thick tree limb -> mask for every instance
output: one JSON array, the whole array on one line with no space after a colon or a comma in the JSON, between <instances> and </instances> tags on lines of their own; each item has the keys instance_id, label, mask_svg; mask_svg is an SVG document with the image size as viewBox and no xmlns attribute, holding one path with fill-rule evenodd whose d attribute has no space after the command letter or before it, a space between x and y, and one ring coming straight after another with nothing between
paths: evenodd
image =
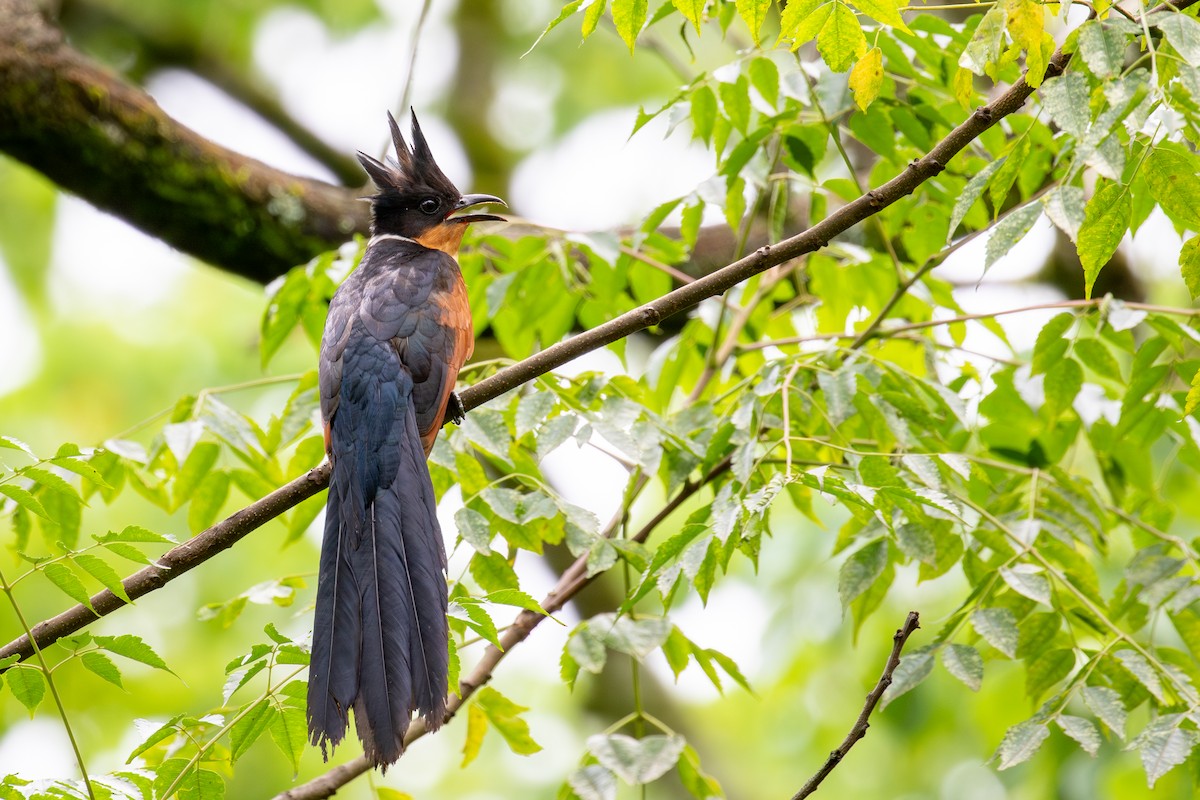
<instances>
[{"instance_id":1,"label":"thick tree limb","mask_svg":"<svg viewBox=\"0 0 1200 800\"><path fill-rule=\"evenodd\" d=\"M355 231L366 231L369 210L344 188L291 175L214 144L168 117L146 93L67 46L60 30L49 23L32 0L0 0L0 150L30 165L66 189L184 251L253 280L267 282L293 266L343 242Z\"/></svg>"},{"instance_id":2,"label":"thick tree limb","mask_svg":"<svg viewBox=\"0 0 1200 800\"><path fill-rule=\"evenodd\" d=\"M774 266L824 247L832 238L907 195L944 169L949 160L996 122L1019 109L1034 91L1022 79L991 103L980 108L939 142L924 158L914 160L899 176L858 198L800 234L775 245L764 246L744 258L593 329L556 344L473 385L460 394L465 410L470 410L594 350L655 325L670 316L693 307ZM242 511L180 546L188 548L188 569L216 554L270 519L328 485L328 468L323 465L247 508L258 510L252 527L231 524ZM38 646L46 646L84 627L97 617L81 605L35 627ZM106 590L93 597L93 608L105 615L124 603ZM0 657L15 653L26 659L33 651L26 637L21 637L0 649ZM1060 74L1071 56L1058 50L1050 60L1046 77ZM141 595L172 579L175 572L154 576L157 585L141 589ZM138 586L150 576L141 577L150 567L128 578ZM0 20L6 5L23 0L0 0ZM0 66L5 56L0 48Z\"/></svg>"},{"instance_id":3,"label":"thick tree limb","mask_svg":"<svg viewBox=\"0 0 1200 800\"><path fill-rule=\"evenodd\" d=\"M59 4L58 19L61 27L71 34L97 27L134 36L142 56L139 74L157 67L175 67L193 72L217 86L266 120L314 159L326 167L347 187L366 183L365 174L355 158L327 143L292 115L280 101L278 93L269 87L248 67L231 66L223 53L217 51L208 38L185 35L184 29L150 24L139 15L102 0L64 0Z\"/></svg>"},{"instance_id":4,"label":"thick tree limb","mask_svg":"<svg viewBox=\"0 0 1200 800\"><path fill-rule=\"evenodd\" d=\"M864 737L869 726L869 718L887 688L891 685L893 674L900 662L901 653L908 639L919 627L919 614L913 610L908 615L902 627L896 631L893 637L893 646L881 677L872 691L867 695L866 702L855 723L839 747L830 753L826 761L814 776L793 796L792 800L803 800L815 792L821 783L844 758L857 741Z\"/></svg>"}]
</instances>

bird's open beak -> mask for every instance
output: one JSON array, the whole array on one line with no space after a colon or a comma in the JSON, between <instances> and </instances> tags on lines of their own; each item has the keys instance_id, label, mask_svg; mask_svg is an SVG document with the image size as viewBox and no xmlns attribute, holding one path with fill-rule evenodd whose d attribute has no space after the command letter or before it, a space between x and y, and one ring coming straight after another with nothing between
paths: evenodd
<instances>
[{"instance_id":1,"label":"bird's open beak","mask_svg":"<svg viewBox=\"0 0 1200 800\"><path fill-rule=\"evenodd\" d=\"M462 197L451 211L452 215L465 209L484 204L498 204L502 206L507 206L503 200L495 196L484 194L469 194ZM449 223L462 223L467 224L476 222L493 221L506 221L503 217L491 214L466 214L455 216L448 216L445 221Z\"/></svg>"}]
</instances>

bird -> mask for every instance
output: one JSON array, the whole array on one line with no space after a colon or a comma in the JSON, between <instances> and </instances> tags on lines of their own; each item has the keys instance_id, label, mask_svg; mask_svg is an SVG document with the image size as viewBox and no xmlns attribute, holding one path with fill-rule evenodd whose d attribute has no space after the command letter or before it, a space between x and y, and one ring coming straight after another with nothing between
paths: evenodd
<instances>
[{"instance_id":1,"label":"bird","mask_svg":"<svg viewBox=\"0 0 1200 800\"><path fill-rule=\"evenodd\" d=\"M490 213L461 213L484 204L505 205L500 198L485 194L462 195L436 164L413 110L410 149L390 111L387 116L397 160L381 161L360 151L358 159L378 191L371 198L371 234L360 263L332 296L320 349L318 380L326 452L331 468L318 579L307 701L308 738L324 757L345 738L351 708L366 760L384 770L401 756L413 713L419 714L430 732L439 728L445 715L448 675L446 554L435 510L435 497L426 460L446 416L461 423L464 409L453 390L460 370L473 351L474 335L467 291L456 256L465 231L471 223L505 219Z\"/></svg>"}]
</instances>

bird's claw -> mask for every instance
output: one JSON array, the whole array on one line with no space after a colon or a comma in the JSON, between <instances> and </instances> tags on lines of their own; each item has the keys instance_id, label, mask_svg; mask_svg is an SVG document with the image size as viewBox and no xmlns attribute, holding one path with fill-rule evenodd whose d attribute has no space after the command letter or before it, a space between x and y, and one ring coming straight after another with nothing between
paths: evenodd
<instances>
[{"instance_id":1,"label":"bird's claw","mask_svg":"<svg viewBox=\"0 0 1200 800\"><path fill-rule=\"evenodd\" d=\"M465 418L466 411L463 405L462 401L457 392L452 391L449 396L447 406L447 411L446 415L451 421L457 425L461 425Z\"/></svg>"}]
</instances>

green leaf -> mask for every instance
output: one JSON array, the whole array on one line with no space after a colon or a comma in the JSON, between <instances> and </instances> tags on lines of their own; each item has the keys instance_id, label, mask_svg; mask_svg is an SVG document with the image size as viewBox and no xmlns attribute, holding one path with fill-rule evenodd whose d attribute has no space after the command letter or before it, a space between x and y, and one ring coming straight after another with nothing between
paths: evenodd
<instances>
[{"instance_id":1,"label":"green leaf","mask_svg":"<svg viewBox=\"0 0 1200 800\"><path fill-rule=\"evenodd\" d=\"M1111 688L1099 686L1087 686L1082 691L1083 700L1096 716L1119 738L1124 738L1127 719L1127 712L1122 701L1120 694Z\"/></svg>"},{"instance_id":2,"label":"green leaf","mask_svg":"<svg viewBox=\"0 0 1200 800\"><path fill-rule=\"evenodd\" d=\"M1124 63L1125 38L1123 34L1111 29L1098 20L1086 20L1077 30L1079 51L1089 71L1099 79L1111 78L1123 69Z\"/></svg>"},{"instance_id":3,"label":"green leaf","mask_svg":"<svg viewBox=\"0 0 1200 800\"><path fill-rule=\"evenodd\" d=\"M129 764L136 758L149 750L159 743L175 735L178 731L178 725L183 718L182 714L173 717L146 737L131 753L125 763Z\"/></svg>"},{"instance_id":4,"label":"green leaf","mask_svg":"<svg viewBox=\"0 0 1200 800\"><path fill-rule=\"evenodd\" d=\"M913 689L926 679L931 674L934 664L934 659L931 653L922 651L911 653L902 657L900 662L893 674L892 681L883 695L881 702L881 708L885 708L897 698Z\"/></svg>"},{"instance_id":5,"label":"green leaf","mask_svg":"<svg viewBox=\"0 0 1200 800\"><path fill-rule=\"evenodd\" d=\"M1028 660L1026 670L1026 695L1035 703L1039 702L1047 691L1069 675L1075 664L1075 655L1071 649L1059 648L1040 653L1037 657Z\"/></svg>"},{"instance_id":6,"label":"green leaf","mask_svg":"<svg viewBox=\"0 0 1200 800\"><path fill-rule=\"evenodd\" d=\"M32 718L35 711L45 695L46 687L45 680L42 673L39 669L23 664L16 664L5 673L8 685L15 698L26 707Z\"/></svg>"},{"instance_id":7,"label":"green leaf","mask_svg":"<svg viewBox=\"0 0 1200 800\"><path fill-rule=\"evenodd\" d=\"M192 449L175 477L173 487L173 498L176 506L180 505L190 498L215 464L220 454L220 446L212 442L198 442Z\"/></svg>"},{"instance_id":8,"label":"green leaf","mask_svg":"<svg viewBox=\"0 0 1200 800\"><path fill-rule=\"evenodd\" d=\"M461 603L456 606L462 609L466 616L466 624L490 643L500 648L498 632L494 623L489 614L478 603Z\"/></svg>"},{"instance_id":9,"label":"green leaf","mask_svg":"<svg viewBox=\"0 0 1200 800\"><path fill-rule=\"evenodd\" d=\"M487 602L495 604L514 606L545 616L550 616L533 597L524 592L514 589L503 589L489 593L486 598Z\"/></svg>"},{"instance_id":10,"label":"green leaf","mask_svg":"<svg viewBox=\"0 0 1200 800\"><path fill-rule=\"evenodd\" d=\"M703 17L704 9L708 0L671 0L674 6L688 21L692 22L698 34L700 33L700 27Z\"/></svg>"},{"instance_id":11,"label":"green leaf","mask_svg":"<svg viewBox=\"0 0 1200 800\"><path fill-rule=\"evenodd\" d=\"M971 616L971 623L977 633L993 647L1011 658L1016 657L1018 642L1018 630L1015 617L1009 608L981 608L974 611Z\"/></svg>"},{"instance_id":12,"label":"green leaf","mask_svg":"<svg viewBox=\"0 0 1200 800\"><path fill-rule=\"evenodd\" d=\"M0 449L11 449L20 451L33 459L37 458L33 451L25 442L10 436L4 435L0 435Z\"/></svg>"},{"instance_id":13,"label":"green leaf","mask_svg":"<svg viewBox=\"0 0 1200 800\"><path fill-rule=\"evenodd\" d=\"M468 507L463 507L456 512L454 517L459 534L477 553L487 556L491 554L490 542L492 535L487 519L484 515Z\"/></svg>"},{"instance_id":14,"label":"green leaf","mask_svg":"<svg viewBox=\"0 0 1200 800\"><path fill-rule=\"evenodd\" d=\"M9 497L20 507L45 519L50 518L43 506L27 489L11 484L0 484L0 494Z\"/></svg>"},{"instance_id":15,"label":"green leaf","mask_svg":"<svg viewBox=\"0 0 1200 800\"><path fill-rule=\"evenodd\" d=\"M1119 184L1107 183L1087 202L1084 220L1080 228L1077 248L1084 271L1085 281L1085 295L1090 298L1092 288L1099 273L1112 257L1129 227L1132 214L1131 200L1125 187Z\"/></svg>"},{"instance_id":16,"label":"green leaf","mask_svg":"<svg viewBox=\"0 0 1200 800\"><path fill-rule=\"evenodd\" d=\"M696 136L707 144L711 140L717 109L716 97L712 89L706 85L701 85L692 92L690 113Z\"/></svg>"},{"instance_id":17,"label":"green leaf","mask_svg":"<svg viewBox=\"0 0 1200 800\"><path fill-rule=\"evenodd\" d=\"M947 671L962 682L973 691L979 691L983 678L984 666L982 658L975 648L967 645L955 644L948 644L942 653L942 662Z\"/></svg>"},{"instance_id":18,"label":"green leaf","mask_svg":"<svg viewBox=\"0 0 1200 800\"><path fill-rule=\"evenodd\" d=\"M1141 173L1150 189L1152 195L1167 216L1180 227L1195 231L1200 230L1200 161L1194 154L1164 147L1155 147L1144 161Z\"/></svg>"},{"instance_id":19,"label":"green leaf","mask_svg":"<svg viewBox=\"0 0 1200 800\"><path fill-rule=\"evenodd\" d=\"M648 12L648 0L612 0L612 18L618 33L627 45L632 55L634 50L636 39L646 20Z\"/></svg>"},{"instance_id":20,"label":"green leaf","mask_svg":"<svg viewBox=\"0 0 1200 800\"><path fill-rule=\"evenodd\" d=\"M1076 360L1069 358L1063 358L1053 365L1045 374L1044 385L1045 406L1051 419L1057 418L1061 412L1070 408L1082 388L1084 376L1082 368Z\"/></svg>"},{"instance_id":21,"label":"green leaf","mask_svg":"<svg viewBox=\"0 0 1200 800\"><path fill-rule=\"evenodd\" d=\"M163 660L156 654L152 648L139 637L131 634L124 634L116 636L94 636L93 640L96 645L103 649L131 660L145 664L153 668L173 673Z\"/></svg>"},{"instance_id":22,"label":"green leaf","mask_svg":"<svg viewBox=\"0 0 1200 800\"><path fill-rule=\"evenodd\" d=\"M1102 377L1111 379L1118 382L1122 381L1121 367L1109 348L1100 339L1085 338L1074 341L1074 352L1086 366Z\"/></svg>"},{"instance_id":23,"label":"green leaf","mask_svg":"<svg viewBox=\"0 0 1200 800\"><path fill-rule=\"evenodd\" d=\"M99 581L104 587L127 603L131 602L119 575L107 562L97 556L83 553L74 556L72 560L87 573Z\"/></svg>"},{"instance_id":24,"label":"green leaf","mask_svg":"<svg viewBox=\"0 0 1200 800\"><path fill-rule=\"evenodd\" d=\"M307 744L307 723L304 709L297 706L283 705L277 714L272 715L269 729L271 737L279 750L288 760L294 771L298 771L299 762Z\"/></svg>"},{"instance_id":25,"label":"green leaf","mask_svg":"<svg viewBox=\"0 0 1200 800\"><path fill-rule=\"evenodd\" d=\"M472 557L469 566L471 575L484 591L491 592L517 588L519 584L518 578L511 564L500 554L496 552L492 552L488 555L477 553Z\"/></svg>"},{"instance_id":26,"label":"green leaf","mask_svg":"<svg viewBox=\"0 0 1200 800\"><path fill-rule=\"evenodd\" d=\"M1075 321L1075 315L1069 312L1063 312L1050 319L1039 332L1034 347L1031 363L1031 375L1037 375L1045 372L1065 355L1070 343L1066 336Z\"/></svg>"},{"instance_id":27,"label":"green leaf","mask_svg":"<svg viewBox=\"0 0 1200 800\"><path fill-rule=\"evenodd\" d=\"M145 528L135 525L129 525L119 532L110 531L105 534L93 537L98 542L107 544L113 542L152 543L175 544L175 540L167 536L155 533Z\"/></svg>"},{"instance_id":28,"label":"green leaf","mask_svg":"<svg viewBox=\"0 0 1200 800\"><path fill-rule=\"evenodd\" d=\"M844 609L849 607L852 602L866 591L882 574L888 562L888 551L886 539L878 538L856 551L843 565L839 573L839 595Z\"/></svg>"},{"instance_id":29,"label":"green leaf","mask_svg":"<svg viewBox=\"0 0 1200 800\"><path fill-rule=\"evenodd\" d=\"M958 60L959 66L970 70L977 75L982 76L989 73L989 67L1000 57L1006 19L1003 4L995 3L987 12L980 23L976 28L971 40Z\"/></svg>"},{"instance_id":30,"label":"green leaf","mask_svg":"<svg viewBox=\"0 0 1200 800\"><path fill-rule=\"evenodd\" d=\"M1017 564L1011 567L1001 567L999 571L1002 578L1009 587L1019 594L1041 603L1049 605L1051 601L1051 588L1049 580L1039 568L1028 564Z\"/></svg>"},{"instance_id":31,"label":"green leaf","mask_svg":"<svg viewBox=\"0 0 1200 800\"><path fill-rule=\"evenodd\" d=\"M769 105L776 106L778 102L779 88L779 73L778 68L770 58L761 57L753 59L750 63L748 72L751 84Z\"/></svg>"},{"instance_id":32,"label":"green leaf","mask_svg":"<svg viewBox=\"0 0 1200 800\"><path fill-rule=\"evenodd\" d=\"M1160 678L1156 670L1142 654L1132 649L1123 649L1113 653L1117 660L1161 703L1165 704L1167 700Z\"/></svg>"},{"instance_id":33,"label":"green leaf","mask_svg":"<svg viewBox=\"0 0 1200 800\"><path fill-rule=\"evenodd\" d=\"M82 654L79 659L84 667L101 678L119 687L123 688L120 671L112 660L102 653L93 651Z\"/></svg>"},{"instance_id":34,"label":"green leaf","mask_svg":"<svg viewBox=\"0 0 1200 800\"><path fill-rule=\"evenodd\" d=\"M1031 147L1031 137L1026 135L1019 138L1004 159L1003 163L990 182L988 188L989 198L995 212L999 212L1005 205L1013 185L1022 169L1026 167Z\"/></svg>"},{"instance_id":35,"label":"green leaf","mask_svg":"<svg viewBox=\"0 0 1200 800\"><path fill-rule=\"evenodd\" d=\"M817 36L817 50L833 72L845 72L855 60L863 55L867 49L867 42L858 18L848 6L840 2L836 2L828 19L821 28Z\"/></svg>"},{"instance_id":36,"label":"green leaf","mask_svg":"<svg viewBox=\"0 0 1200 800\"><path fill-rule=\"evenodd\" d=\"M224 800L225 784L220 775L210 770L204 769L184 758L171 758L162 762L156 771L154 786L156 798L166 799L168 790L182 774L178 784L177 795L181 800Z\"/></svg>"},{"instance_id":37,"label":"green leaf","mask_svg":"<svg viewBox=\"0 0 1200 800\"><path fill-rule=\"evenodd\" d=\"M63 563L56 562L44 565L41 569L47 578L58 588L74 600L92 610L90 597L85 587L76 574Z\"/></svg>"},{"instance_id":38,"label":"green leaf","mask_svg":"<svg viewBox=\"0 0 1200 800\"><path fill-rule=\"evenodd\" d=\"M567 777L567 783L581 800L616 800L617 794L617 780L615 774L610 770L602 766L593 764L573 770Z\"/></svg>"},{"instance_id":39,"label":"green leaf","mask_svg":"<svg viewBox=\"0 0 1200 800\"><path fill-rule=\"evenodd\" d=\"M513 752L522 755L527 755L538 752L542 749L531 737L528 724L519 716L528 709L514 703L491 686L481 688L476 694L476 702L483 710L493 728L499 732Z\"/></svg>"},{"instance_id":40,"label":"green leaf","mask_svg":"<svg viewBox=\"0 0 1200 800\"><path fill-rule=\"evenodd\" d=\"M607 647L627 654L641 660L661 646L671 632L672 626L665 617L652 617L635 619L629 616L617 616L611 613L595 615L588 624L600 637Z\"/></svg>"},{"instance_id":41,"label":"green leaf","mask_svg":"<svg viewBox=\"0 0 1200 800\"><path fill-rule=\"evenodd\" d=\"M1060 714L1055 720L1064 733L1078 743L1082 749L1090 755L1095 757L1102 742L1101 734L1095 723L1088 719L1070 715Z\"/></svg>"},{"instance_id":42,"label":"green leaf","mask_svg":"<svg viewBox=\"0 0 1200 800\"><path fill-rule=\"evenodd\" d=\"M1196 731L1179 727L1185 718L1183 714L1169 714L1152 721L1130 745L1130 749L1139 749L1149 788L1153 788L1158 779L1186 760L1196 746L1198 739Z\"/></svg>"},{"instance_id":43,"label":"green leaf","mask_svg":"<svg viewBox=\"0 0 1200 800\"><path fill-rule=\"evenodd\" d=\"M264 697L239 709L240 719L233 723L230 733L230 755L231 763L235 763L264 732L266 732L277 712L268 699Z\"/></svg>"},{"instance_id":44,"label":"green leaf","mask_svg":"<svg viewBox=\"0 0 1200 800\"><path fill-rule=\"evenodd\" d=\"M1183 243L1180 255L1180 262L1181 274L1193 300L1200 298L1200 236L1194 236Z\"/></svg>"},{"instance_id":45,"label":"green leaf","mask_svg":"<svg viewBox=\"0 0 1200 800\"><path fill-rule=\"evenodd\" d=\"M911 33L904 21L899 11L899 5L893 0L852 0L853 4L860 10L874 19L888 26L899 29L907 33Z\"/></svg>"},{"instance_id":46,"label":"green leaf","mask_svg":"<svg viewBox=\"0 0 1200 800\"><path fill-rule=\"evenodd\" d=\"M1068 236L1073 243L1077 243L1079 230L1085 215L1085 197L1083 189L1077 186L1057 186L1043 197L1042 202L1045 213L1052 223Z\"/></svg>"},{"instance_id":47,"label":"green leaf","mask_svg":"<svg viewBox=\"0 0 1200 800\"><path fill-rule=\"evenodd\" d=\"M587 739L587 748L602 765L613 772L628 784L635 786L652 782L674 767L686 743L682 736L653 735L638 739L620 734L596 734Z\"/></svg>"},{"instance_id":48,"label":"green leaf","mask_svg":"<svg viewBox=\"0 0 1200 800\"><path fill-rule=\"evenodd\" d=\"M748 127L751 111L751 106L749 94L749 83L744 76L739 76L735 82L718 84L718 91L725 114L736 129L745 133Z\"/></svg>"},{"instance_id":49,"label":"green leaf","mask_svg":"<svg viewBox=\"0 0 1200 800\"><path fill-rule=\"evenodd\" d=\"M581 36L585 40L594 32L606 6L607 0L595 0L584 10L581 28Z\"/></svg>"},{"instance_id":50,"label":"green leaf","mask_svg":"<svg viewBox=\"0 0 1200 800\"><path fill-rule=\"evenodd\" d=\"M1078 72L1068 71L1062 75L1045 81L1038 93L1041 103L1059 127L1076 138L1083 138L1087 132L1091 122L1088 99L1089 89L1086 77Z\"/></svg>"},{"instance_id":51,"label":"green leaf","mask_svg":"<svg viewBox=\"0 0 1200 800\"><path fill-rule=\"evenodd\" d=\"M460 768L468 766L479 755L488 727L487 715L478 704L469 704L468 709L467 729L463 747L463 758L460 764Z\"/></svg>"},{"instance_id":52,"label":"green leaf","mask_svg":"<svg viewBox=\"0 0 1200 800\"><path fill-rule=\"evenodd\" d=\"M992 177L1002 165L1004 161L997 160L990 162L976 174L972 178L957 196L952 212L948 230L947 243L949 243L955 232L975 202L980 198L990 182Z\"/></svg>"},{"instance_id":53,"label":"green leaf","mask_svg":"<svg viewBox=\"0 0 1200 800\"><path fill-rule=\"evenodd\" d=\"M794 51L815 37L833 13L835 2L827 2L823 0L790 0L781 16L781 30L780 39L792 39L790 49Z\"/></svg>"},{"instance_id":54,"label":"green leaf","mask_svg":"<svg viewBox=\"0 0 1200 800\"><path fill-rule=\"evenodd\" d=\"M579 10L585 0L573 0L564 5L559 14L546 26L523 56L527 56L542 40L547 34Z\"/></svg>"},{"instance_id":55,"label":"green leaf","mask_svg":"<svg viewBox=\"0 0 1200 800\"><path fill-rule=\"evenodd\" d=\"M754 44L758 45L761 28L771 4L771 0L736 0L736 9L750 31Z\"/></svg>"},{"instance_id":56,"label":"green leaf","mask_svg":"<svg viewBox=\"0 0 1200 800\"><path fill-rule=\"evenodd\" d=\"M1042 206L1037 202L1032 202L1011 211L998 221L991 231L985 249L985 270L1006 254L1022 240L1041 216Z\"/></svg>"},{"instance_id":57,"label":"green leaf","mask_svg":"<svg viewBox=\"0 0 1200 800\"><path fill-rule=\"evenodd\" d=\"M1153 17L1160 20L1152 26L1161 30L1171 44L1187 63L1193 66L1200 63L1200 21L1183 13L1169 13Z\"/></svg>"},{"instance_id":58,"label":"green leaf","mask_svg":"<svg viewBox=\"0 0 1200 800\"><path fill-rule=\"evenodd\" d=\"M1022 763L1032 757L1038 751L1050 732L1049 728L1045 723L1034 720L1028 720L1009 728L997 752L999 760L999 769L1003 770Z\"/></svg>"}]
</instances>

